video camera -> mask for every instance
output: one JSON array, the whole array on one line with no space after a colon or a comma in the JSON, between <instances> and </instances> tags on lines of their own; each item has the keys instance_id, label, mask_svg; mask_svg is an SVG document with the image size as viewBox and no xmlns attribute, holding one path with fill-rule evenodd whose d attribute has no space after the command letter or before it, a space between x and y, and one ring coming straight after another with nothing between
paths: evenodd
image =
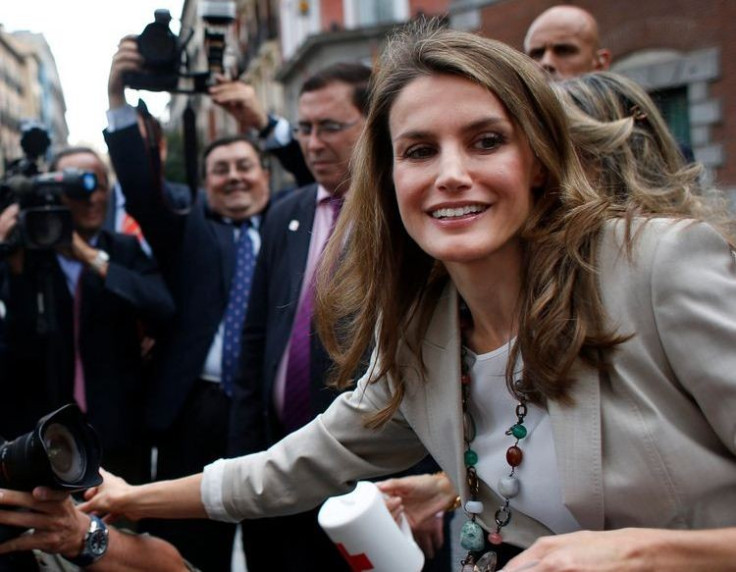
<instances>
[{"instance_id":1,"label":"video camera","mask_svg":"<svg viewBox=\"0 0 736 572\"><path fill-rule=\"evenodd\" d=\"M37 122L28 121L21 128L21 146L25 155L22 159L16 161L9 166L6 175L0 182L0 213L12 203L18 203L20 210L17 230L5 242L6 249L21 246L29 249L46 250L62 245L71 245L73 226L72 217L68 208L63 205L61 199L64 195L73 199L87 199L97 187L97 178L93 173L75 169L66 169L62 171L40 174L38 165L38 161L46 152L50 144L50 140L47 130Z\"/></svg>"},{"instance_id":2,"label":"video camera","mask_svg":"<svg viewBox=\"0 0 736 572\"><path fill-rule=\"evenodd\" d=\"M35 429L8 442L0 437L0 487L29 492L39 485L71 492L79 491L101 484L102 478L99 473L101 449L97 435L93 428L85 422L83 415L76 405L69 404L47 415L39 420ZM24 531L16 527L0 526L0 543Z\"/></svg>"},{"instance_id":3,"label":"video camera","mask_svg":"<svg viewBox=\"0 0 736 572\"><path fill-rule=\"evenodd\" d=\"M134 89L180 93L205 93L210 85L213 73L225 73L226 68L225 61L228 28L234 22L236 13L235 2L230 0L211 0L200 2L199 13L204 23L204 44L208 67L207 71L191 71L193 57L186 49L194 33L193 29L178 36L174 35L170 29L171 15L167 9L155 10L153 22L147 25L137 39L139 51L144 60L143 72L126 72L123 76L124 84Z\"/></svg>"}]
</instances>

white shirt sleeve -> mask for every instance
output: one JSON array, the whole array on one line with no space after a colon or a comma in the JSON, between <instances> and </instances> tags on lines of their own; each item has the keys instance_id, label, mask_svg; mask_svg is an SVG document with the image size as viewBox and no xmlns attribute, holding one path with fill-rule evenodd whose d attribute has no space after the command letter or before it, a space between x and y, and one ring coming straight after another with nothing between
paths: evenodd
<instances>
[{"instance_id":1,"label":"white shirt sleeve","mask_svg":"<svg viewBox=\"0 0 736 572\"><path fill-rule=\"evenodd\" d=\"M204 507L210 519L226 522L240 522L236 519L233 519L227 512L224 505L222 490L223 490L224 466L228 460L220 459L206 466L205 465L201 487L201 496Z\"/></svg>"},{"instance_id":2,"label":"white shirt sleeve","mask_svg":"<svg viewBox=\"0 0 736 572\"><path fill-rule=\"evenodd\" d=\"M137 112L131 105L125 104L123 106L107 110L108 132L114 132L126 128L137 123Z\"/></svg>"}]
</instances>

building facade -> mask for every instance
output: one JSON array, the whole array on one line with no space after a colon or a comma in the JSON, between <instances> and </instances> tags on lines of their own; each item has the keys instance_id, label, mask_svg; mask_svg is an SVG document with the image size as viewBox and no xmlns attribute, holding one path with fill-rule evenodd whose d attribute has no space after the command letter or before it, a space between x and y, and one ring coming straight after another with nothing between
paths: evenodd
<instances>
[{"instance_id":1,"label":"building facade","mask_svg":"<svg viewBox=\"0 0 736 572\"><path fill-rule=\"evenodd\" d=\"M397 25L421 14L441 15L446 13L450 0L236 0L237 16L231 35L237 51L237 71L243 79L253 86L267 111L294 119L296 115L296 101L299 88L304 79L318 69L336 61L350 60L371 63L379 52L388 32ZM201 142L207 142L215 137L235 132L238 128L223 111L214 107L206 97L177 96L172 99L171 114L173 128L181 128L180 118L188 100L196 110L198 135ZM195 29L195 38L191 44L201 45L202 25L196 0L185 0L181 18L183 27Z\"/></svg>"},{"instance_id":2,"label":"building facade","mask_svg":"<svg viewBox=\"0 0 736 572\"><path fill-rule=\"evenodd\" d=\"M55 62L49 47L42 35L25 32L7 33L0 25L0 174L4 172L5 164L22 156L22 150L20 144L22 121L31 119L40 122L49 130L53 148L59 148L67 145L68 129L65 118L66 107Z\"/></svg>"},{"instance_id":3,"label":"building facade","mask_svg":"<svg viewBox=\"0 0 736 572\"><path fill-rule=\"evenodd\" d=\"M450 6L451 26L473 30L521 49L526 30L536 16L551 6L564 3L577 5L591 12L599 23L602 46L610 49L613 55L612 70L629 76L646 88L660 105L675 135L693 149L696 159L704 164L706 182L713 183L730 193L733 202L736 206L736 57L736 37L733 33L733 23L736 19L736 2L729 0L582 0L567 2L548 0L454 0Z\"/></svg>"}]
</instances>

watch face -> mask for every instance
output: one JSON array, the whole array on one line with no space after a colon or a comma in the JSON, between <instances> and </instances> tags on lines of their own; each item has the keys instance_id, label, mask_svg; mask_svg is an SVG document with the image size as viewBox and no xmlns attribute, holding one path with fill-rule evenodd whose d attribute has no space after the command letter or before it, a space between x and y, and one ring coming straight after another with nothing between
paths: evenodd
<instances>
[{"instance_id":1,"label":"watch face","mask_svg":"<svg viewBox=\"0 0 736 572\"><path fill-rule=\"evenodd\" d=\"M108 538L105 530L96 530L90 534L87 545L91 553L98 557L104 554L107 548Z\"/></svg>"}]
</instances>

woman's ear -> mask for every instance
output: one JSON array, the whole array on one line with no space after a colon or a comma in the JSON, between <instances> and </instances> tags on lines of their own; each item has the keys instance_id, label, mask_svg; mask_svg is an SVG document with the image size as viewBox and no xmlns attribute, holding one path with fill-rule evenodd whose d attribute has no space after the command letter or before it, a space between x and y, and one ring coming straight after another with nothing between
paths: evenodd
<instances>
[{"instance_id":1,"label":"woman's ear","mask_svg":"<svg viewBox=\"0 0 736 572\"><path fill-rule=\"evenodd\" d=\"M548 171L547 169L538 158L535 157L534 165L531 182L531 188L536 189L543 188L546 184L548 175Z\"/></svg>"}]
</instances>

